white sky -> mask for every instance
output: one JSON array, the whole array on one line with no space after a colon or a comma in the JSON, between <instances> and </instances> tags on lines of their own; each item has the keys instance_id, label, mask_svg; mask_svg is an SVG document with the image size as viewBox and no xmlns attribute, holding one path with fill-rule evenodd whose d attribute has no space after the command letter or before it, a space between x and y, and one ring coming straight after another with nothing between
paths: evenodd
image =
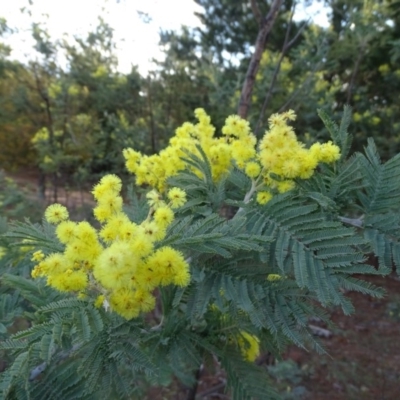
<instances>
[{"instance_id":1,"label":"white sky","mask_svg":"<svg viewBox=\"0 0 400 400\"><path fill-rule=\"evenodd\" d=\"M119 0L67 0L33 0L33 5L29 6L28 0L0 0L0 17L4 17L11 28L18 28L19 32L10 36L6 41L12 48L12 58L23 60L32 53L33 40L30 33L31 22L44 22L47 27L52 39L60 39L64 33L83 36L97 25L99 14L114 28L114 39L117 45L117 54L120 72L129 72L132 64L139 66L139 71L145 74L149 68L151 58L162 57L158 45L160 28L167 29L179 29L182 24L192 26L199 25L198 19L193 12L200 9L192 0ZM139 17L137 11L141 11L150 15L151 21L146 24ZM32 12L32 18L19 10L23 7L28 7Z\"/></svg>"},{"instance_id":2,"label":"white sky","mask_svg":"<svg viewBox=\"0 0 400 400\"><path fill-rule=\"evenodd\" d=\"M33 0L31 7L28 0L0 0L0 17L5 17L10 28L18 28L19 32L8 37L6 41L12 48L12 58L24 60L32 56L33 39L31 38L30 27L32 22L43 22L47 28L52 39L60 39L64 33L83 36L97 25L99 14L114 28L114 39L117 45L118 69L122 72L129 72L132 65L138 65L141 73L145 75L150 67L150 59L155 58L161 58L162 54L158 46L160 28L178 30L181 25L198 26L200 22L193 12L202 10L191 0L118 0L45 0ZM315 23L327 26L326 13L322 12L319 3L315 3L305 11L299 7L296 11L297 19L306 18L311 15ZM151 21L146 24L138 17L137 10L149 14ZM20 11L24 6L32 12L32 17Z\"/></svg>"}]
</instances>

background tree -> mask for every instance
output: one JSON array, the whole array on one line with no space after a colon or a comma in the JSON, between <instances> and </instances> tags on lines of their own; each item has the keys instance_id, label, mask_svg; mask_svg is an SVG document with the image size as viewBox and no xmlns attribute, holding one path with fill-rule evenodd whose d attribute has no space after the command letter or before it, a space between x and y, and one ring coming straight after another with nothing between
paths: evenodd
<instances>
[{"instance_id":1,"label":"background tree","mask_svg":"<svg viewBox=\"0 0 400 400\"><path fill-rule=\"evenodd\" d=\"M0 139L5 150L1 155L4 167L33 165L34 154L30 139L43 128L57 132L57 149L50 150L51 142L36 147L39 167L51 174L56 170L60 181L82 182L105 170L122 172L121 148L132 141L145 153L154 153L166 143L177 125L191 118L192 110L200 105L210 112L216 127L222 127L227 114L236 113L259 26L259 16L265 16L275 3L270 1L197 0L203 11L197 14L202 23L200 28L184 28L179 32L162 32L160 42L166 57L145 76L141 76L134 67L129 74L118 73L112 28L101 18L97 27L85 37L70 38L59 42L53 41L43 27L33 24L32 31L36 41L37 58L26 65L10 61L7 52L3 52L0 82L3 102ZM349 103L355 105L354 123L356 128L355 148L359 149L365 144L364 137L371 131L382 149L385 158L397 151L398 117L396 95L400 77L396 67L399 52L398 1L372 2L338 0L324 3L332 23L330 28L317 27L312 21L298 21L294 16L303 2L283 1L276 15L276 22L264 46L249 107L248 119L258 135L262 135L268 115L291 107L299 112L296 126L301 134L316 138L326 138L326 131L315 112L318 107L341 114L342 105ZM67 60L66 65L59 65L59 55ZM52 154L53 160L44 162L46 154Z\"/></svg>"}]
</instances>

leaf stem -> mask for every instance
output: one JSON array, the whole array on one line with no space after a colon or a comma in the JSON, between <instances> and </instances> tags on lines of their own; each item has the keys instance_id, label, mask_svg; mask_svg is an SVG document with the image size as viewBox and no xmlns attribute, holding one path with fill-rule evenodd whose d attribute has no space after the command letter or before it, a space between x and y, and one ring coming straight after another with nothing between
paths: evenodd
<instances>
[{"instance_id":1,"label":"leaf stem","mask_svg":"<svg viewBox=\"0 0 400 400\"><path fill-rule=\"evenodd\" d=\"M360 217L355 219L346 217L343 217L339 216L339 220L344 223L358 228L362 228L363 227L363 223L364 215L363 215Z\"/></svg>"}]
</instances>

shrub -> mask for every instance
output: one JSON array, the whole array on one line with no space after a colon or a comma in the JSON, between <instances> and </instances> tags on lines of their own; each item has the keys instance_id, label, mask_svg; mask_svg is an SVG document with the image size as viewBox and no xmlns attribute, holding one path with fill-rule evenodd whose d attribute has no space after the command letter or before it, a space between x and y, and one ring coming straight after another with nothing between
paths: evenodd
<instances>
[{"instance_id":1,"label":"shrub","mask_svg":"<svg viewBox=\"0 0 400 400\"><path fill-rule=\"evenodd\" d=\"M292 111L270 117L269 129L258 144L247 122L236 116L228 116L221 136L216 136L209 117L202 109L196 110L197 124L186 123L177 130L168 147L155 156L145 156L132 149L124 150L127 169L136 175L136 185L146 185L148 193L140 198L133 196L129 205L124 205L120 195L121 181L116 175L105 175L92 192L98 204L93 211L99 225L68 221L68 210L57 204L46 209L44 224L16 223L7 237L17 245L28 238L32 247L32 280L13 274L3 274L2 284L20 291L36 312L27 315L33 325L2 342L0 348L9 352L14 360L2 375L0 386L4 398L52 398L56 396L67 399L106 398L133 398L140 393L144 381L157 385L170 383L173 376L189 387L196 387L196 377L202 364L213 364L216 360L226 370L228 387L234 399L279 397L269 383L267 371L253 362L265 350L279 356L289 343L325 351L308 329L308 318L317 316L327 321L326 307L338 306L347 314L354 311L346 292L355 290L378 298L384 292L361 279L355 274L388 274L400 262L398 201L400 197L400 155L382 164L373 141L369 141L364 153L349 154L351 138L347 130L352 114L347 107L339 127L324 112L320 113L333 141L314 144L308 149L298 141L288 122L296 117ZM379 259L379 270L366 263L366 256L373 251Z\"/></svg>"}]
</instances>

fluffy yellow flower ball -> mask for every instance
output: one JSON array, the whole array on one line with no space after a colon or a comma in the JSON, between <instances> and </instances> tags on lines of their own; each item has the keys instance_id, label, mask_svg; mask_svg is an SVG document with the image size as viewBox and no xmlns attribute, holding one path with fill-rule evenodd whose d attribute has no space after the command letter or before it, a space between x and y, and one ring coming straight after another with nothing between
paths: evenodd
<instances>
[{"instance_id":1,"label":"fluffy yellow flower ball","mask_svg":"<svg viewBox=\"0 0 400 400\"><path fill-rule=\"evenodd\" d=\"M263 205L267 203L271 200L273 196L270 192L264 191L257 193L257 199L256 199L259 204Z\"/></svg>"},{"instance_id":2,"label":"fluffy yellow flower ball","mask_svg":"<svg viewBox=\"0 0 400 400\"><path fill-rule=\"evenodd\" d=\"M186 192L179 188L175 187L171 189L170 189L168 193L168 199L170 200L172 209L173 208L178 208L185 204L186 202Z\"/></svg>"},{"instance_id":3,"label":"fluffy yellow flower ball","mask_svg":"<svg viewBox=\"0 0 400 400\"><path fill-rule=\"evenodd\" d=\"M250 162L248 163L247 163L245 171L246 175L253 179L259 176L261 169L260 164L256 162Z\"/></svg>"},{"instance_id":4,"label":"fluffy yellow flower ball","mask_svg":"<svg viewBox=\"0 0 400 400\"><path fill-rule=\"evenodd\" d=\"M50 223L54 224L58 224L63 221L68 219L69 215L68 211L65 207L60 204L56 203L51 205L46 209L45 214L45 219Z\"/></svg>"}]
</instances>

